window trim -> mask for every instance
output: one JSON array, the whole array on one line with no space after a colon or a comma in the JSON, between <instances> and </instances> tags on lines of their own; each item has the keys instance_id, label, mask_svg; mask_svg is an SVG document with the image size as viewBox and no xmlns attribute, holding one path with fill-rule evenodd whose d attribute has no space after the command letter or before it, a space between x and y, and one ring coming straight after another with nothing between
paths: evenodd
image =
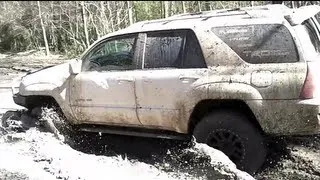
<instances>
[{"instance_id":1,"label":"window trim","mask_svg":"<svg viewBox=\"0 0 320 180\"><path fill-rule=\"evenodd\" d=\"M185 28L181 29L173 29L167 30L169 29L163 30L149 31L141 32L142 35L143 33L144 39L143 44L142 61L141 59L142 70L154 70L173 69L207 69L208 67L204 54L202 50L201 45L198 38L197 37L196 33L191 29L188 29ZM203 60L206 67L202 68L186 68L168 67L149 68L145 68L145 56L148 33L156 34L157 33L169 33L172 32L180 32L181 34L184 33L185 37L182 42L183 46L184 46L182 50L182 58L184 59L186 55L186 44L187 40L186 39L188 32L190 33L191 31L195 37L201 52L201 56Z\"/></svg>"},{"instance_id":2,"label":"window trim","mask_svg":"<svg viewBox=\"0 0 320 180\"><path fill-rule=\"evenodd\" d=\"M320 26L319 28L319 22L317 21L315 16L313 16L313 17L308 20L307 20L313 28L315 31L317 38L320 44L320 28L319 30ZM320 51L318 52L319 54L320 52Z\"/></svg>"},{"instance_id":3,"label":"window trim","mask_svg":"<svg viewBox=\"0 0 320 180\"><path fill-rule=\"evenodd\" d=\"M320 40L319 31L315 24L316 23L312 20L314 19L309 19L305 21L301 24L307 28L307 32L310 39L311 44L313 45L316 53L320 53L320 49L316 49L319 48L320 48ZM315 44L313 44L312 39L313 37L317 39L314 40L318 41L318 47L315 47ZM311 26L310 28L307 26ZM309 34L312 33L311 35Z\"/></svg>"},{"instance_id":4,"label":"window trim","mask_svg":"<svg viewBox=\"0 0 320 180\"><path fill-rule=\"evenodd\" d=\"M120 39L123 39L133 37L135 36L136 40L135 45L136 49L134 51L134 55L133 60L135 63L136 67L137 68L133 70L140 69L141 69L141 66L139 66L140 63L138 62L137 57L137 53L140 53L137 51L137 47L140 42L139 39L140 38L139 33L132 33L128 34L118 35L110 37L103 39L97 43L92 47L86 51L86 52L81 58L81 63L82 61L81 68L81 72L93 72L91 71L87 71L84 69L84 65L86 61L86 59L92 51L93 51L98 47L103 44L109 41ZM126 71L124 70L114 70L117 71Z\"/></svg>"}]
</instances>

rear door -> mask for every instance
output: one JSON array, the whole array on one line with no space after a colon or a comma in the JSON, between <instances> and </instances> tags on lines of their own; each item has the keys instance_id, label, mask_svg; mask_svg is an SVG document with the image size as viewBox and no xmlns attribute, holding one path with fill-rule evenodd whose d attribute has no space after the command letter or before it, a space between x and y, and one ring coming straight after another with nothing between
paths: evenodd
<instances>
[{"instance_id":1,"label":"rear door","mask_svg":"<svg viewBox=\"0 0 320 180\"><path fill-rule=\"evenodd\" d=\"M195 85L200 81L207 78L207 68L200 46L194 33L190 30L173 30L171 31L162 31L146 33L146 37L144 53L144 57L142 62L143 68L136 77L137 111L138 109L139 119L145 127L170 130L180 132L186 131L182 127L186 126L185 119L190 117L184 117L185 105L192 100L195 94L193 94Z\"/></svg>"}]
</instances>

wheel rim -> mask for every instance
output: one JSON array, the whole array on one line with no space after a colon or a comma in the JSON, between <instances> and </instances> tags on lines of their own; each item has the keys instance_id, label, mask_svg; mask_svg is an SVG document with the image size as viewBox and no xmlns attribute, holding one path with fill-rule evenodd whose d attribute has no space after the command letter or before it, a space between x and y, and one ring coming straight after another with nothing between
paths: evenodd
<instances>
[{"instance_id":1,"label":"wheel rim","mask_svg":"<svg viewBox=\"0 0 320 180\"><path fill-rule=\"evenodd\" d=\"M208 136L207 141L206 143L210 146L221 151L226 155L228 156L231 161L238 165L243 160L245 155L245 151L244 144L241 139L238 135L228 130L223 129L219 129L219 130L214 131Z\"/></svg>"}]
</instances>

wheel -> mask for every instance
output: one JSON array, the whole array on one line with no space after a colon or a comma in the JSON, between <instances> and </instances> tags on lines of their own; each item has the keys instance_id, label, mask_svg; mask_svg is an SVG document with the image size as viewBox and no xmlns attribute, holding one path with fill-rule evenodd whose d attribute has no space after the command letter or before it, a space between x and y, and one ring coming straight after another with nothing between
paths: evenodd
<instances>
[{"instance_id":1,"label":"wheel","mask_svg":"<svg viewBox=\"0 0 320 180\"><path fill-rule=\"evenodd\" d=\"M242 113L229 110L218 110L209 114L202 119L196 126L193 133L197 143L204 143L211 147L212 147L221 151L228 156L230 160L236 164L237 168L245 171L249 173L253 173L259 170L259 169L263 164L265 160L267 152L263 136L258 129L253 124L249 122L248 118Z\"/></svg>"},{"instance_id":2,"label":"wheel","mask_svg":"<svg viewBox=\"0 0 320 180\"><path fill-rule=\"evenodd\" d=\"M1 124L3 128L14 131L20 132L24 132L26 130L22 123L21 118L22 112L18 111L7 111L1 118Z\"/></svg>"}]
</instances>

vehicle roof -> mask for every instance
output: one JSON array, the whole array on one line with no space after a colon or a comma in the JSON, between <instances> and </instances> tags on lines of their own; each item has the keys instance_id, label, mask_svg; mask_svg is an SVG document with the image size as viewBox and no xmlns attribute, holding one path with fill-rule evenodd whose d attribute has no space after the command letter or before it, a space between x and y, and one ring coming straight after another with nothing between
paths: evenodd
<instances>
[{"instance_id":1,"label":"vehicle roof","mask_svg":"<svg viewBox=\"0 0 320 180\"><path fill-rule=\"evenodd\" d=\"M103 39L114 36L127 34L134 33L152 31L166 30L179 29L193 29L199 27L213 27L233 25L250 24L259 24L278 23L282 24L288 20L291 25L295 25L299 23L304 19L307 19L312 16L316 13L320 11L320 6L314 5L306 6L296 9L292 9L284 5L280 4L272 4L268 5L249 7L230 9L225 9L209 11L205 11L194 13L188 13L175 15L167 18L152 20L138 22L126 28L108 34L100 38L87 49L90 49L97 43Z\"/></svg>"},{"instance_id":2,"label":"vehicle roof","mask_svg":"<svg viewBox=\"0 0 320 180\"><path fill-rule=\"evenodd\" d=\"M108 34L106 37L123 34L139 32L152 31L162 30L167 29L192 29L200 25L205 25L210 23L211 27L219 26L228 24L232 24L243 21L247 22L250 21L258 21L261 23L267 22L280 23L284 20L285 15L292 13L293 10L284 5L274 4L276 5L267 5L261 6L249 7L230 9L225 9L209 11L205 11L193 13L188 13L175 15L167 18L152 20L144 21L136 23L126 28L113 33Z\"/></svg>"}]
</instances>

